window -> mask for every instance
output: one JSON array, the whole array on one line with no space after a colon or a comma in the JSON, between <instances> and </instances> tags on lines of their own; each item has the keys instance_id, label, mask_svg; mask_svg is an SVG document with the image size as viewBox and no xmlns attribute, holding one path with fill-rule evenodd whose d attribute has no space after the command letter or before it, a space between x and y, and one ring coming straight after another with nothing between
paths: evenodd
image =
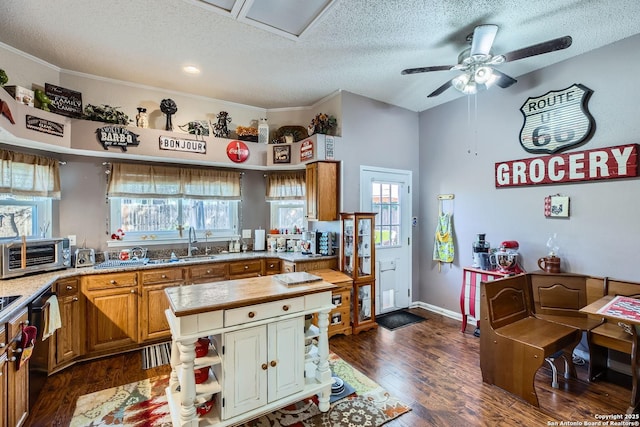
<instances>
[{"instance_id":1,"label":"window","mask_svg":"<svg viewBox=\"0 0 640 427\"><path fill-rule=\"evenodd\" d=\"M26 197L15 198L11 196L4 195L0 199L0 239L8 238L12 238L24 235L27 237L50 237L51 211L52 202L50 198Z\"/></svg>"},{"instance_id":2,"label":"window","mask_svg":"<svg viewBox=\"0 0 640 427\"><path fill-rule=\"evenodd\" d=\"M162 199L156 198L111 198L111 225L114 230L121 229L130 237L144 239L163 239L180 238L180 229L185 230L193 226L199 236L224 237L229 237L237 233L238 223L238 201L222 200L175 199L171 198Z\"/></svg>"},{"instance_id":3,"label":"window","mask_svg":"<svg viewBox=\"0 0 640 427\"><path fill-rule=\"evenodd\" d=\"M372 205L373 211L378 213L375 225L375 242L376 246L380 246L391 247L400 245L400 223L401 219L400 210L400 185L395 183L373 182L372 187Z\"/></svg>"},{"instance_id":4,"label":"window","mask_svg":"<svg viewBox=\"0 0 640 427\"><path fill-rule=\"evenodd\" d=\"M108 194L110 205L111 233L121 228L129 238L162 240L185 237L185 233L191 226L195 229L199 237L228 238L237 234L238 226L238 207L240 200L240 173L232 171L203 168L188 168L139 164L113 164L110 176Z\"/></svg>"},{"instance_id":5,"label":"window","mask_svg":"<svg viewBox=\"0 0 640 427\"><path fill-rule=\"evenodd\" d=\"M305 224L304 205L304 201L292 200L283 200L279 201L272 201L270 204L271 216L270 227L281 230L283 229L291 231L295 227L302 229Z\"/></svg>"},{"instance_id":6,"label":"window","mask_svg":"<svg viewBox=\"0 0 640 427\"><path fill-rule=\"evenodd\" d=\"M267 175L266 194L266 200L270 202L271 218L271 228L282 230L286 230L291 233L294 228L303 229L305 222L304 202L305 190L305 171L293 171L291 172L274 172Z\"/></svg>"}]
</instances>

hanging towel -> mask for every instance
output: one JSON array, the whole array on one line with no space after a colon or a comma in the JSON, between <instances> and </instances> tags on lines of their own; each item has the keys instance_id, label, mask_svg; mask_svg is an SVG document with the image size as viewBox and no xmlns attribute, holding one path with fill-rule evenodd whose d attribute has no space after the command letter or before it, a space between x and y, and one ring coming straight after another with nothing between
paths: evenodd
<instances>
[{"instance_id":1,"label":"hanging towel","mask_svg":"<svg viewBox=\"0 0 640 427\"><path fill-rule=\"evenodd\" d=\"M58 329L62 326L58 301L56 295L52 295L45 303L45 307L43 311L44 319L44 324L42 338L43 341L47 339L50 336Z\"/></svg>"},{"instance_id":2,"label":"hanging towel","mask_svg":"<svg viewBox=\"0 0 640 427\"><path fill-rule=\"evenodd\" d=\"M435 238L433 256L433 260L447 263L452 263L454 259L455 251L453 239L452 224L452 214L448 213L441 213L438 218L438 222L435 233Z\"/></svg>"}]
</instances>

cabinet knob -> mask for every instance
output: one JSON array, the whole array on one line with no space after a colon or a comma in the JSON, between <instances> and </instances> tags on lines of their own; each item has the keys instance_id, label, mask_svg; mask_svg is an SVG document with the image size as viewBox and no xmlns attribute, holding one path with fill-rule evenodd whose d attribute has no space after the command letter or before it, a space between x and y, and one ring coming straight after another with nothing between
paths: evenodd
<instances>
[{"instance_id":1,"label":"cabinet knob","mask_svg":"<svg viewBox=\"0 0 640 427\"><path fill-rule=\"evenodd\" d=\"M0 343L0 348L5 348L6 346L7 345L3 342L4 343Z\"/></svg>"},{"instance_id":2,"label":"cabinet knob","mask_svg":"<svg viewBox=\"0 0 640 427\"><path fill-rule=\"evenodd\" d=\"M274 264L270 264L269 267L270 268L274 268L275 267Z\"/></svg>"},{"instance_id":3,"label":"cabinet knob","mask_svg":"<svg viewBox=\"0 0 640 427\"><path fill-rule=\"evenodd\" d=\"M289 305L284 305L282 308L283 311L288 311L290 307Z\"/></svg>"},{"instance_id":4,"label":"cabinet knob","mask_svg":"<svg viewBox=\"0 0 640 427\"><path fill-rule=\"evenodd\" d=\"M24 325L28 325L30 324L29 320L25 320L24 322L20 322Z\"/></svg>"},{"instance_id":5,"label":"cabinet knob","mask_svg":"<svg viewBox=\"0 0 640 427\"><path fill-rule=\"evenodd\" d=\"M117 283L116 280L112 279L111 281L110 279L110 284L115 285Z\"/></svg>"},{"instance_id":6,"label":"cabinet knob","mask_svg":"<svg viewBox=\"0 0 640 427\"><path fill-rule=\"evenodd\" d=\"M270 366L272 367L276 367L277 363L275 360L273 360L270 362Z\"/></svg>"},{"instance_id":7,"label":"cabinet knob","mask_svg":"<svg viewBox=\"0 0 640 427\"><path fill-rule=\"evenodd\" d=\"M168 277L164 274L162 274L161 278L164 279L166 279Z\"/></svg>"},{"instance_id":8,"label":"cabinet knob","mask_svg":"<svg viewBox=\"0 0 640 427\"><path fill-rule=\"evenodd\" d=\"M75 302L76 301L78 301L78 297L75 297L71 300Z\"/></svg>"},{"instance_id":9,"label":"cabinet knob","mask_svg":"<svg viewBox=\"0 0 640 427\"><path fill-rule=\"evenodd\" d=\"M13 357L9 358L9 361L12 362L16 361L17 360L15 356L11 356Z\"/></svg>"},{"instance_id":10,"label":"cabinet knob","mask_svg":"<svg viewBox=\"0 0 640 427\"><path fill-rule=\"evenodd\" d=\"M73 290L73 287L69 285L67 285L66 288L66 290Z\"/></svg>"},{"instance_id":11,"label":"cabinet knob","mask_svg":"<svg viewBox=\"0 0 640 427\"><path fill-rule=\"evenodd\" d=\"M267 370L268 366L266 363L263 363L261 366L263 370Z\"/></svg>"},{"instance_id":12,"label":"cabinet knob","mask_svg":"<svg viewBox=\"0 0 640 427\"><path fill-rule=\"evenodd\" d=\"M246 265L245 264L244 269L248 269L249 267L250 266Z\"/></svg>"},{"instance_id":13,"label":"cabinet knob","mask_svg":"<svg viewBox=\"0 0 640 427\"><path fill-rule=\"evenodd\" d=\"M256 314L256 313L252 311L248 313L248 317L250 318L254 318Z\"/></svg>"},{"instance_id":14,"label":"cabinet knob","mask_svg":"<svg viewBox=\"0 0 640 427\"><path fill-rule=\"evenodd\" d=\"M206 272L207 274L211 274L211 270L207 270Z\"/></svg>"},{"instance_id":15,"label":"cabinet knob","mask_svg":"<svg viewBox=\"0 0 640 427\"><path fill-rule=\"evenodd\" d=\"M130 293L134 294L135 293L136 293L135 289L131 289Z\"/></svg>"}]
</instances>

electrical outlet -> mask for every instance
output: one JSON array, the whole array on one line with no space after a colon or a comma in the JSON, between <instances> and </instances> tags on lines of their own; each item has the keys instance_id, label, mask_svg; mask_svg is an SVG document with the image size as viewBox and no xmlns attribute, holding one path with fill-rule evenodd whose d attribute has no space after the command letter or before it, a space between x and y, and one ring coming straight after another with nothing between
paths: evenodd
<instances>
[{"instance_id":1,"label":"electrical outlet","mask_svg":"<svg viewBox=\"0 0 640 427\"><path fill-rule=\"evenodd\" d=\"M70 246L75 246L77 244L76 239L76 235L69 235L68 237Z\"/></svg>"},{"instance_id":2,"label":"electrical outlet","mask_svg":"<svg viewBox=\"0 0 640 427\"><path fill-rule=\"evenodd\" d=\"M245 239L250 239L252 235L252 230L250 229L243 229L242 232L242 238Z\"/></svg>"}]
</instances>

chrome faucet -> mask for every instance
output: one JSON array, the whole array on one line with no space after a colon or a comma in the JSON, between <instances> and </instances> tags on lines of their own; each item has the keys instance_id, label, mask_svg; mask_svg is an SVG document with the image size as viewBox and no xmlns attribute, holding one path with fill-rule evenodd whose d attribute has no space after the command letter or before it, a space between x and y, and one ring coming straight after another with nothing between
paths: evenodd
<instances>
[{"instance_id":1,"label":"chrome faucet","mask_svg":"<svg viewBox=\"0 0 640 427\"><path fill-rule=\"evenodd\" d=\"M188 251L187 256L191 257L192 256L194 251L198 251L198 248L192 244L197 243L196 236L196 232L194 227L189 227L188 240Z\"/></svg>"}]
</instances>

